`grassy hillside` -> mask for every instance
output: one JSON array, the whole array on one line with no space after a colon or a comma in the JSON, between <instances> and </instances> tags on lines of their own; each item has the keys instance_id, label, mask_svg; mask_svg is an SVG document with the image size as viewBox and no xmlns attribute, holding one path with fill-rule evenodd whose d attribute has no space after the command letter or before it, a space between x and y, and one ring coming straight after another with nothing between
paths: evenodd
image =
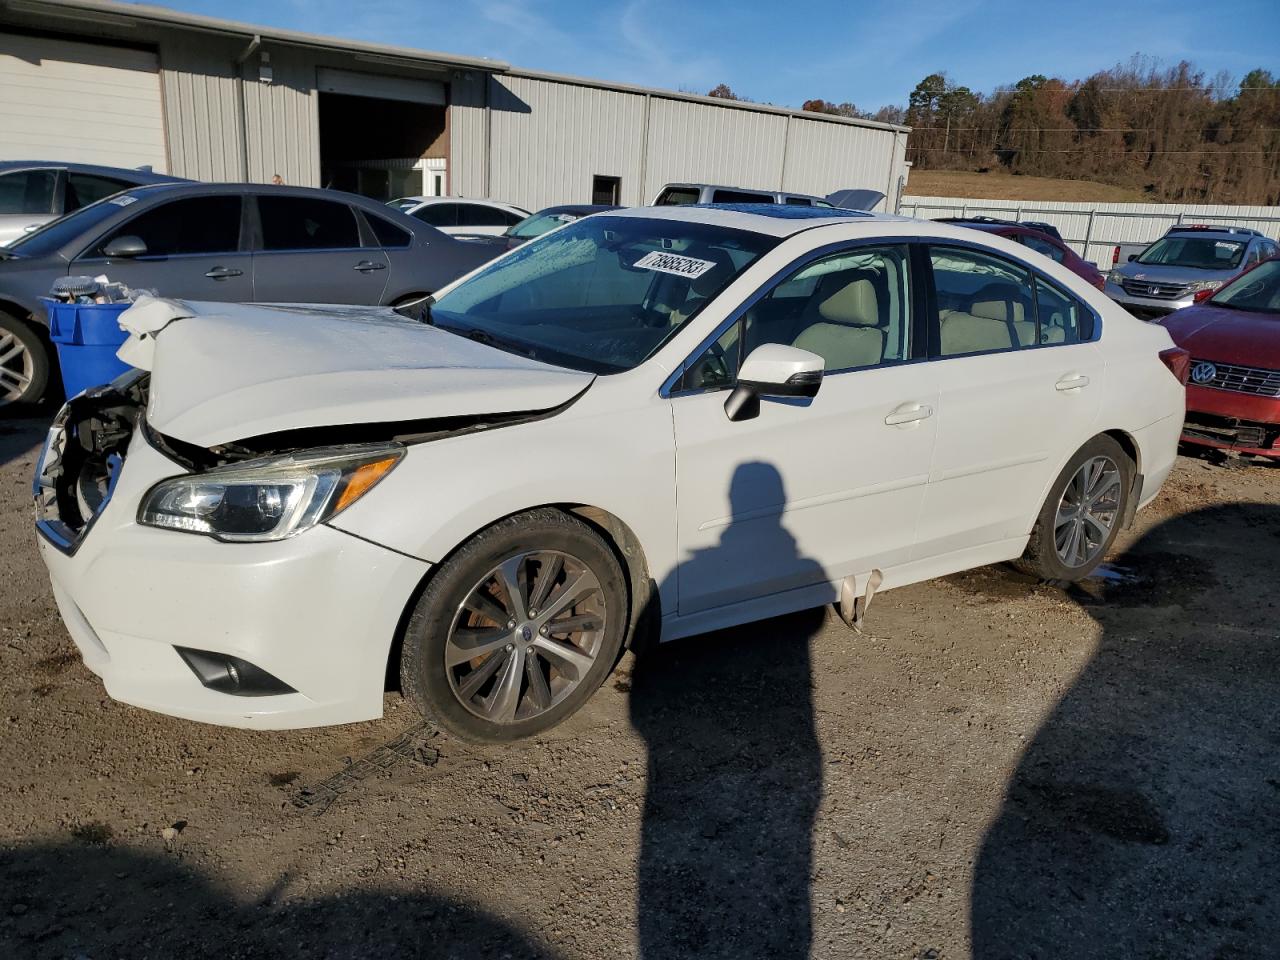
<instances>
[{"instance_id":1,"label":"grassy hillside","mask_svg":"<svg viewBox=\"0 0 1280 960\"><path fill-rule=\"evenodd\" d=\"M1084 180L1064 180L996 172L984 173L968 171L912 170L905 194L915 196L934 196L981 199L1052 201L1151 202L1141 191Z\"/></svg>"}]
</instances>

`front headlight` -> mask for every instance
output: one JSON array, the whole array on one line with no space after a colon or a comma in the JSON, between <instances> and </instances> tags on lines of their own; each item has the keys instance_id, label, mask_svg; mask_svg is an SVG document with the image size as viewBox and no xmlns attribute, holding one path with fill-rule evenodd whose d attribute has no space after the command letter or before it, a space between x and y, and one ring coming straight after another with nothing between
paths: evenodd
<instances>
[{"instance_id":1,"label":"front headlight","mask_svg":"<svg viewBox=\"0 0 1280 960\"><path fill-rule=\"evenodd\" d=\"M1118 285L1123 281L1124 276L1119 269L1112 269L1107 276L1107 281Z\"/></svg>"},{"instance_id":2,"label":"front headlight","mask_svg":"<svg viewBox=\"0 0 1280 960\"><path fill-rule=\"evenodd\" d=\"M1223 281L1213 280L1192 281L1187 286L1187 293L1196 293L1207 290L1216 290L1222 285Z\"/></svg>"},{"instance_id":3,"label":"front headlight","mask_svg":"<svg viewBox=\"0 0 1280 960\"><path fill-rule=\"evenodd\" d=\"M317 449L248 461L164 481L152 488L143 499L137 515L140 524L206 535L229 541L275 541L291 537L327 520L359 500L401 460L405 450L397 444L382 444Z\"/></svg>"}]
</instances>

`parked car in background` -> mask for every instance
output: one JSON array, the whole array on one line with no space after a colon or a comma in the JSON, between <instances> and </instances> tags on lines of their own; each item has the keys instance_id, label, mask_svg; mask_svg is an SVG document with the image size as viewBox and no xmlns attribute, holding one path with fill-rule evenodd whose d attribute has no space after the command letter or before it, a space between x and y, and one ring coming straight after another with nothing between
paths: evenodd
<instances>
[{"instance_id":1,"label":"parked car in background","mask_svg":"<svg viewBox=\"0 0 1280 960\"><path fill-rule=\"evenodd\" d=\"M1158 320L1191 356L1183 441L1194 444L1280 459L1280 258L1273 257L1253 266L1197 304Z\"/></svg>"},{"instance_id":2,"label":"parked car in background","mask_svg":"<svg viewBox=\"0 0 1280 960\"><path fill-rule=\"evenodd\" d=\"M496 201L450 197L409 197L391 201L387 204L450 235L502 235L513 226L529 216L530 212L520 207Z\"/></svg>"},{"instance_id":3,"label":"parked car in background","mask_svg":"<svg viewBox=\"0 0 1280 960\"><path fill-rule=\"evenodd\" d=\"M595 213L621 209L614 205L588 204L551 206L535 213L509 228L504 234L508 248L512 249L551 230Z\"/></svg>"},{"instance_id":4,"label":"parked car in background","mask_svg":"<svg viewBox=\"0 0 1280 960\"><path fill-rule=\"evenodd\" d=\"M653 206L669 206L699 204L747 204L762 203L831 208L836 205L822 197L781 191L762 190L721 185L688 183L669 183L662 188L654 200Z\"/></svg>"},{"instance_id":5,"label":"parked car in background","mask_svg":"<svg viewBox=\"0 0 1280 960\"><path fill-rule=\"evenodd\" d=\"M131 360L150 373L72 400L56 418L37 465L37 540L64 620L85 661L116 699L185 718L246 727L285 728L376 719L391 674L418 708L461 737L496 743L538 734L576 712L601 684L629 639L675 639L837 601L856 622L856 598L979 565L1014 560L1047 579L1076 580L1092 572L1137 508L1153 499L1174 464L1183 415L1185 356L1161 327L1139 322L1064 267L1004 238L946 225L850 211L760 206L640 208L590 216L534 240L437 294L426 324L387 311L150 302L124 314Z\"/></svg>"},{"instance_id":6,"label":"parked car in background","mask_svg":"<svg viewBox=\"0 0 1280 960\"><path fill-rule=\"evenodd\" d=\"M6 245L52 220L125 189L144 184L187 181L182 178L154 173L144 169L126 169L86 164L33 161L2 161L0 165L0 246Z\"/></svg>"},{"instance_id":7,"label":"parked car in background","mask_svg":"<svg viewBox=\"0 0 1280 960\"><path fill-rule=\"evenodd\" d=\"M1046 234L1039 226L985 217L966 218L944 218L934 221L959 225L1005 237L1046 256L1067 268L1093 286L1100 290L1104 287L1104 275L1095 265L1085 260L1058 238Z\"/></svg>"},{"instance_id":8,"label":"parked car in background","mask_svg":"<svg viewBox=\"0 0 1280 960\"><path fill-rule=\"evenodd\" d=\"M156 290L163 295L197 300L377 304L402 304L421 299L506 249L496 240L459 240L367 198L318 189L250 184L176 183L140 186L99 201L51 223L0 250L0 336L13 338L4 355L0 401L35 401L43 395L52 365L45 312L39 301L59 276L104 274L131 287Z\"/></svg>"},{"instance_id":9,"label":"parked car in background","mask_svg":"<svg viewBox=\"0 0 1280 960\"><path fill-rule=\"evenodd\" d=\"M1021 225L1038 231L1051 237L1060 243L1066 244L1058 228L1052 224L1042 221L1019 221Z\"/></svg>"},{"instance_id":10,"label":"parked car in background","mask_svg":"<svg viewBox=\"0 0 1280 960\"><path fill-rule=\"evenodd\" d=\"M1248 228L1205 225L1185 225L1172 228L1159 240L1108 273L1104 292L1140 319L1155 319L1191 305L1197 293L1215 290L1241 270L1277 253L1277 244L1259 232Z\"/></svg>"}]
</instances>

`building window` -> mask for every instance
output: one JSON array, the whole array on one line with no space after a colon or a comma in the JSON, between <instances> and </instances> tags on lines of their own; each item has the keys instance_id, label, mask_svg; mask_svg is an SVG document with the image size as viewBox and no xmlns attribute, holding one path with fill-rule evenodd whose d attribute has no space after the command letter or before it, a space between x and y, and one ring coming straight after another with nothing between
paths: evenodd
<instances>
[{"instance_id":1,"label":"building window","mask_svg":"<svg viewBox=\"0 0 1280 960\"><path fill-rule=\"evenodd\" d=\"M596 175L593 177L592 192L592 204L620 205L621 185L621 179L617 177Z\"/></svg>"}]
</instances>

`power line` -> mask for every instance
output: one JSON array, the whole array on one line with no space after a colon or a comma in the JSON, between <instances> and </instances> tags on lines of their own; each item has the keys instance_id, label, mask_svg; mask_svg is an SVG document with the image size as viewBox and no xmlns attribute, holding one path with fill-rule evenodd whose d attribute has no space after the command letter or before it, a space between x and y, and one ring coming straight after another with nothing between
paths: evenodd
<instances>
[{"instance_id":1,"label":"power line","mask_svg":"<svg viewBox=\"0 0 1280 960\"><path fill-rule=\"evenodd\" d=\"M1126 151L1133 156L1143 156L1151 154L1196 155L1232 156L1243 155L1269 156L1271 152L1263 150L1177 150L1155 149L1150 150L1138 148ZM1082 152L1094 152L1097 148L1089 144L1075 147L1063 149L1040 149L1032 147L1022 148L1018 147L996 146L986 147L992 152L1004 152L1011 151L1035 154L1060 154ZM908 149L918 152L933 152L964 153L966 149L954 147L922 147L911 144Z\"/></svg>"}]
</instances>

